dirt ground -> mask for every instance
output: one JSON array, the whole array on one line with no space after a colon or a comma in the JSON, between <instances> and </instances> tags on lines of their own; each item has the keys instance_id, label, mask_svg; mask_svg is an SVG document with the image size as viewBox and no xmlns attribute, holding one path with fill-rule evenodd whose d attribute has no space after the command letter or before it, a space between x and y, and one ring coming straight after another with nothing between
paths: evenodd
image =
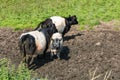
<instances>
[{"instance_id":1,"label":"dirt ground","mask_svg":"<svg viewBox=\"0 0 120 80\"><path fill-rule=\"evenodd\" d=\"M61 56L62 58L61 60L57 59L55 59L52 61L50 60L49 55L49 50L47 53L47 58L45 59L41 57L33 62L36 65L32 65L31 64L30 69L33 69L35 73L39 74L33 76L47 78L50 80L120 80L120 31L118 30L120 26L118 24L116 29L116 24L112 24L115 22L113 21L114 22L106 23L101 22L101 24L96 26L94 30L90 30L80 31L76 28L78 28L78 26L72 26L71 30L65 35L64 40L64 45ZM13 64L18 65L22 59L21 54L19 50L18 43L18 39L21 33L26 32L31 30L31 29L19 31L13 31L12 29L6 28L0 28L0 58L6 57L10 59L11 59ZM115 27L115 29L112 28Z\"/></svg>"}]
</instances>

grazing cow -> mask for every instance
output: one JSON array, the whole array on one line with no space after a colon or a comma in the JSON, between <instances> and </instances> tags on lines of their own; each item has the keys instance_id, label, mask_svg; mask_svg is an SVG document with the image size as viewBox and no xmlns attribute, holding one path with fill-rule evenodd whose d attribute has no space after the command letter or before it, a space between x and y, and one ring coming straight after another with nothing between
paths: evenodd
<instances>
[{"instance_id":1,"label":"grazing cow","mask_svg":"<svg viewBox=\"0 0 120 80\"><path fill-rule=\"evenodd\" d=\"M70 30L71 26L71 25L78 24L77 18L74 14L74 16L65 17L57 16L53 16L38 24L37 28L34 30L41 30L39 29L44 28L51 24L55 24L56 28L60 34L61 33L63 36Z\"/></svg>"},{"instance_id":2,"label":"grazing cow","mask_svg":"<svg viewBox=\"0 0 120 80\"><path fill-rule=\"evenodd\" d=\"M63 46L63 41L62 34L57 32L58 33L54 33L51 38L50 46L51 50L51 57L52 59L54 55L57 55L58 58L60 58L60 54Z\"/></svg>"},{"instance_id":3,"label":"grazing cow","mask_svg":"<svg viewBox=\"0 0 120 80\"><path fill-rule=\"evenodd\" d=\"M19 42L20 51L22 52L25 59L25 61L27 56L29 58L30 56L31 60L30 63L33 62L34 57L36 57L38 55L43 53L45 55L46 52L50 43L50 39L53 33L57 32L57 30L54 24L50 25L46 28L44 28L40 30L36 30L34 31L28 32L21 34L19 41Z\"/></svg>"}]
</instances>

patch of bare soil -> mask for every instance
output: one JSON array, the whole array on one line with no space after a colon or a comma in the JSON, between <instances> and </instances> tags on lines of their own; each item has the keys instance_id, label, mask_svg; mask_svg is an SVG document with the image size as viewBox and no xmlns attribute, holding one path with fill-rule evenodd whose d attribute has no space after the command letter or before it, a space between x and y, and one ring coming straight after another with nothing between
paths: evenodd
<instances>
[{"instance_id":1,"label":"patch of bare soil","mask_svg":"<svg viewBox=\"0 0 120 80\"><path fill-rule=\"evenodd\" d=\"M105 30L102 27L102 30L82 31L77 30L76 27L78 26L73 26L69 32L65 35L64 40L64 45L63 50L61 55L62 59L61 60L55 59L52 62L49 57L49 51L46 59L42 58L42 57L36 60L34 60L34 64L36 65L32 65L29 67L35 71L35 73L38 73L37 77L46 77L50 80L120 80L120 32L111 29ZM21 54L19 50L18 43L18 39L21 33L28 31L31 31L29 30L18 31L16 32L11 29L5 28L1 28L0 31L0 58L6 57L12 60L13 64L14 64L18 65L22 59ZM106 26L105 24L104 27Z\"/></svg>"}]
</instances>

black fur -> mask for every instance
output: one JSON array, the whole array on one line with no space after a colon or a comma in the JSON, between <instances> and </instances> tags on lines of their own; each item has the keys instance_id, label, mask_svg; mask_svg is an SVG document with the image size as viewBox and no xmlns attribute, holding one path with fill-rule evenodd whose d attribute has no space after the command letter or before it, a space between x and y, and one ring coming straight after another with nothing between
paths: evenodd
<instances>
[{"instance_id":1,"label":"black fur","mask_svg":"<svg viewBox=\"0 0 120 80\"><path fill-rule=\"evenodd\" d=\"M79 24L78 23L76 15L70 16L69 14L69 17L65 17L65 18L68 22L69 25Z\"/></svg>"},{"instance_id":2,"label":"black fur","mask_svg":"<svg viewBox=\"0 0 120 80\"><path fill-rule=\"evenodd\" d=\"M34 53L36 49L35 39L32 35L28 34L27 35L23 35L20 40L19 43L20 51L25 54L23 56L25 57L27 53L28 55L29 53L29 55Z\"/></svg>"},{"instance_id":3,"label":"black fur","mask_svg":"<svg viewBox=\"0 0 120 80\"><path fill-rule=\"evenodd\" d=\"M28 34L25 34L27 35L23 35L20 40L19 43L20 50L23 54L24 52L24 57L27 55L32 55L37 53L35 53L37 46L36 48L35 39L32 35ZM45 49L43 54L45 54L47 50L50 43L50 39L53 33L57 32L57 30L54 24L52 24L50 25L45 28L38 30L39 31L43 33L46 39L46 43L47 41Z\"/></svg>"},{"instance_id":4,"label":"black fur","mask_svg":"<svg viewBox=\"0 0 120 80\"><path fill-rule=\"evenodd\" d=\"M38 26L33 30L40 30L40 29L48 27L53 24L51 19L49 18L44 21L38 24Z\"/></svg>"},{"instance_id":5,"label":"black fur","mask_svg":"<svg viewBox=\"0 0 120 80\"><path fill-rule=\"evenodd\" d=\"M65 19L66 23L65 21L66 24L65 28L63 32L63 36L70 30L71 26L71 25L78 24L77 18L74 14L74 16L65 17Z\"/></svg>"},{"instance_id":6,"label":"black fur","mask_svg":"<svg viewBox=\"0 0 120 80\"><path fill-rule=\"evenodd\" d=\"M54 24L50 24L49 26L48 24L48 27L38 30L41 31L45 36L46 40L47 44L46 42L46 47L44 51L44 55L45 54L49 46L51 37L53 34L53 33L57 32L57 30Z\"/></svg>"},{"instance_id":7,"label":"black fur","mask_svg":"<svg viewBox=\"0 0 120 80\"><path fill-rule=\"evenodd\" d=\"M70 30L71 26L71 25L78 24L77 18L75 15L67 17L62 17L66 19L65 20L66 25L64 30L62 34L63 36ZM49 26L53 24L52 20L49 18L44 21L38 24L37 28L35 28L35 30L39 30L43 28L47 28Z\"/></svg>"}]
</instances>

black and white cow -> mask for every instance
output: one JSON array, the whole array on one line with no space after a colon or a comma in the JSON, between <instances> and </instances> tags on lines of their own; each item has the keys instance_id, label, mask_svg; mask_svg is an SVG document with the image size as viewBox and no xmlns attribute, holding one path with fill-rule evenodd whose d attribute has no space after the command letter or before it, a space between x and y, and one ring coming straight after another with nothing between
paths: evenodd
<instances>
[{"instance_id":1,"label":"black and white cow","mask_svg":"<svg viewBox=\"0 0 120 80\"><path fill-rule=\"evenodd\" d=\"M63 45L63 41L62 34L57 32L58 33L54 33L51 38L50 46L51 52L51 60L55 54L56 55L57 55L58 58L60 58L60 54L62 50Z\"/></svg>"},{"instance_id":2,"label":"black and white cow","mask_svg":"<svg viewBox=\"0 0 120 80\"><path fill-rule=\"evenodd\" d=\"M41 30L39 29L44 28L51 24L55 24L56 27L59 33L62 33L63 36L70 30L71 26L71 25L78 24L77 18L74 14L73 16L65 17L57 16L53 16L38 24L37 28L34 30Z\"/></svg>"},{"instance_id":3,"label":"black and white cow","mask_svg":"<svg viewBox=\"0 0 120 80\"><path fill-rule=\"evenodd\" d=\"M43 53L44 54L45 54L48 48L50 43L50 39L53 33L57 32L57 30L54 24L50 25L46 28L40 29L42 30L37 30L29 32L28 32L21 34L19 41L19 44L20 50L23 54L24 58L28 57L32 58L31 59L30 63L33 62L34 57L36 57L38 55Z\"/></svg>"}]
</instances>

